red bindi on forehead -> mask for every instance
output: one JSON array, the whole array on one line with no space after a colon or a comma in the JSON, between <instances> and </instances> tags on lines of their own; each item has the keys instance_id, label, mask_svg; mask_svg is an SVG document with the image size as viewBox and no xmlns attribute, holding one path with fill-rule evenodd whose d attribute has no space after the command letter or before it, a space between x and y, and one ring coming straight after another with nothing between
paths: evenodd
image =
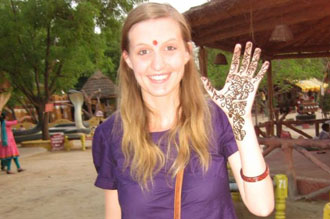
<instances>
[{"instance_id":1,"label":"red bindi on forehead","mask_svg":"<svg viewBox=\"0 0 330 219\"><path fill-rule=\"evenodd\" d=\"M153 40L153 45L157 46L156 45L158 44L157 40Z\"/></svg>"}]
</instances>

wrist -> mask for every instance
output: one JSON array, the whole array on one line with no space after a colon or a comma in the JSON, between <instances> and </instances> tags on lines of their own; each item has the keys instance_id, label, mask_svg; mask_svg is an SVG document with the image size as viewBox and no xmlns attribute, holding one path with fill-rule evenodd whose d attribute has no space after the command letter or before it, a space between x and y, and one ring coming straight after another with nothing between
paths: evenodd
<instances>
[{"instance_id":1,"label":"wrist","mask_svg":"<svg viewBox=\"0 0 330 219\"><path fill-rule=\"evenodd\" d=\"M246 115L238 119L236 118L229 118L229 120L231 127L232 127L235 138L237 141L241 141L245 140L246 135L249 135L249 132L250 134L252 129L254 132L254 126L252 116L248 116Z\"/></svg>"}]
</instances>

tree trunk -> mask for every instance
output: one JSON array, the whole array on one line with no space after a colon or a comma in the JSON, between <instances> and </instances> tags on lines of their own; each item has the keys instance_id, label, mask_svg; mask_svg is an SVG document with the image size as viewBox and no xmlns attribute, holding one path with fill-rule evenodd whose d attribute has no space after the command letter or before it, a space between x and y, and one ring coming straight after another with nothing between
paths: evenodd
<instances>
[{"instance_id":1,"label":"tree trunk","mask_svg":"<svg viewBox=\"0 0 330 219\"><path fill-rule=\"evenodd\" d=\"M45 140L46 140L50 139L48 125L49 117L49 113L44 112L45 106L45 104L41 104L37 106L36 107L37 112L38 116L38 119L41 126L42 135L42 139Z\"/></svg>"},{"instance_id":2,"label":"tree trunk","mask_svg":"<svg viewBox=\"0 0 330 219\"><path fill-rule=\"evenodd\" d=\"M14 108L13 107L9 107L10 110L12 114L13 118L13 120L17 120L17 119Z\"/></svg>"},{"instance_id":3,"label":"tree trunk","mask_svg":"<svg viewBox=\"0 0 330 219\"><path fill-rule=\"evenodd\" d=\"M44 118L42 126L42 134L43 140L48 140L50 139L49 130L49 112L44 112Z\"/></svg>"}]
</instances>

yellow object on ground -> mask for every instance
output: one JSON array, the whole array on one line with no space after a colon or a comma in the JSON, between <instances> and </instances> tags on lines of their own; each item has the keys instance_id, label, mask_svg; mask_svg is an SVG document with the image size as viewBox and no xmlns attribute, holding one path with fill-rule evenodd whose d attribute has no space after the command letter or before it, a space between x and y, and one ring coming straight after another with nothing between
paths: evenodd
<instances>
[{"instance_id":1,"label":"yellow object on ground","mask_svg":"<svg viewBox=\"0 0 330 219\"><path fill-rule=\"evenodd\" d=\"M324 208L323 219L330 219L330 202L326 204Z\"/></svg>"},{"instance_id":2,"label":"yellow object on ground","mask_svg":"<svg viewBox=\"0 0 330 219\"><path fill-rule=\"evenodd\" d=\"M278 175L275 175L274 179L276 187L275 188L275 197L276 201L275 206L276 211L275 214L275 219L285 219L286 217L286 212L285 214L286 206L286 199L288 195L288 180L286 175L280 174L276 174Z\"/></svg>"},{"instance_id":3,"label":"yellow object on ground","mask_svg":"<svg viewBox=\"0 0 330 219\"><path fill-rule=\"evenodd\" d=\"M25 141L21 142L21 146L24 147L42 147L46 148L49 152L52 149L51 142L50 140L31 140L29 141ZM64 136L64 150L65 148L68 152L69 151L74 147L73 140L69 140L68 136ZM82 147L81 148L82 150L86 150L86 135L84 134L80 134L80 139Z\"/></svg>"},{"instance_id":4,"label":"yellow object on ground","mask_svg":"<svg viewBox=\"0 0 330 219\"><path fill-rule=\"evenodd\" d=\"M50 151L51 149L51 144L50 140L43 140L39 139L41 140L33 140L25 141L21 142L21 146L24 147L43 147Z\"/></svg>"},{"instance_id":5,"label":"yellow object on ground","mask_svg":"<svg viewBox=\"0 0 330 219\"><path fill-rule=\"evenodd\" d=\"M65 136L64 144L64 148L68 151L70 151L73 146L74 146L72 141L71 139L70 141L68 136ZM86 135L84 134L80 134L80 139L82 147L82 150L85 151L86 149Z\"/></svg>"},{"instance_id":6,"label":"yellow object on ground","mask_svg":"<svg viewBox=\"0 0 330 219\"><path fill-rule=\"evenodd\" d=\"M241 197L239 192L231 192L231 196L233 201L237 202L242 201Z\"/></svg>"}]
</instances>

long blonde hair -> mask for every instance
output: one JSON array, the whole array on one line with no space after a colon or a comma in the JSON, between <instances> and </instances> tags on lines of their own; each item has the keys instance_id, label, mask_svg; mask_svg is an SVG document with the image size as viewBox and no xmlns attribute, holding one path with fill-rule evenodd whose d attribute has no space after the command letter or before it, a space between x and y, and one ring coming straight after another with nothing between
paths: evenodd
<instances>
[{"instance_id":1,"label":"long blonde hair","mask_svg":"<svg viewBox=\"0 0 330 219\"><path fill-rule=\"evenodd\" d=\"M135 78L133 70L129 68L122 56L121 58L119 72L120 106L120 119L116 120L121 122L123 134L122 143L122 149L125 159L125 167L130 167L130 173L135 180L144 188L148 188L148 182L153 182L153 177L165 164L169 157L170 152L174 147L177 151L177 155L168 172L174 177L180 169L184 168L188 163L190 159L192 149L198 156L203 170L206 171L210 162L209 147L209 135L211 130L210 113L200 80L200 77L191 54L190 61L186 64L182 81L180 83L180 104L177 110L177 117L175 125L168 133L168 146L166 154L152 141L149 128L149 117L152 112L146 105L143 100L140 88ZM185 19L181 14L168 4L150 3L146 3L138 6L129 13L122 29L121 50L129 52L129 44L128 33L133 25L145 20L169 17L178 22L187 50L191 52L188 45L191 40L191 34L190 29Z\"/></svg>"}]
</instances>

